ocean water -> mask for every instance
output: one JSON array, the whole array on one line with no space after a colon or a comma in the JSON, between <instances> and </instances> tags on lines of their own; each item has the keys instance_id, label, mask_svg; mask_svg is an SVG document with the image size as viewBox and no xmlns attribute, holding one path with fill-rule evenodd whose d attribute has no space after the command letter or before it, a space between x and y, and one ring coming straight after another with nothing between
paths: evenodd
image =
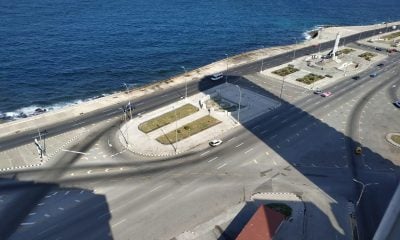
<instances>
[{"instance_id":1,"label":"ocean water","mask_svg":"<svg viewBox=\"0 0 400 240\"><path fill-rule=\"evenodd\" d=\"M258 48L289 44L305 38L304 33L320 25L362 25L389 21L400 20L400 0L394 0L274 0L204 0L200 1L180 0L117 0L113 1L99 0L22 0L12 1L0 0L0 118L12 119L32 114L36 108L56 109L124 89L124 82L132 87L168 78L182 72L181 65L190 70L231 55Z\"/></svg>"}]
</instances>

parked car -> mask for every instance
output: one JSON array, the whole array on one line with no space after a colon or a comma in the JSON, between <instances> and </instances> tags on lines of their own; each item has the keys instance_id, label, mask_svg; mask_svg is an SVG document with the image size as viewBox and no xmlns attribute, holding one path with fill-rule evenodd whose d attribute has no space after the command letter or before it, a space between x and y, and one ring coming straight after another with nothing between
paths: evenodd
<instances>
[{"instance_id":1,"label":"parked car","mask_svg":"<svg viewBox=\"0 0 400 240\"><path fill-rule=\"evenodd\" d=\"M384 65L383 63L380 63L376 66L381 67L385 66Z\"/></svg>"},{"instance_id":2,"label":"parked car","mask_svg":"<svg viewBox=\"0 0 400 240\"><path fill-rule=\"evenodd\" d=\"M352 79L355 80L359 80L360 78L360 76L353 76Z\"/></svg>"},{"instance_id":3,"label":"parked car","mask_svg":"<svg viewBox=\"0 0 400 240\"><path fill-rule=\"evenodd\" d=\"M362 154L362 150L361 146L357 146L355 149L355 154L360 155Z\"/></svg>"},{"instance_id":4,"label":"parked car","mask_svg":"<svg viewBox=\"0 0 400 240\"><path fill-rule=\"evenodd\" d=\"M328 97L332 95L332 92L324 92L320 95L323 97Z\"/></svg>"},{"instance_id":5,"label":"parked car","mask_svg":"<svg viewBox=\"0 0 400 240\"><path fill-rule=\"evenodd\" d=\"M221 144L222 142L223 141L219 139L215 139L209 142L209 144L210 146L215 147Z\"/></svg>"},{"instance_id":6,"label":"parked car","mask_svg":"<svg viewBox=\"0 0 400 240\"><path fill-rule=\"evenodd\" d=\"M400 100L398 100L393 103L396 107L400 108Z\"/></svg>"},{"instance_id":7,"label":"parked car","mask_svg":"<svg viewBox=\"0 0 400 240\"><path fill-rule=\"evenodd\" d=\"M221 73L217 73L213 75L212 74L211 79L212 81L216 81L221 79L225 76Z\"/></svg>"},{"instance_id":8,"label":"parked car","mask_svg":"<svg viewBox=\"0 0 400 240\"><path fill-rule=\"evenodd\" d=\"M323 91L318 89L316 89L316 91L315 89L313 93L317 95L319 95L323 93Z\"/></svg>"},{"instance_id":9,"label":"parked car","mask_svg":"<svg viewBox=\"0 0 400 240\"><path fill-rule=\"evenodd\" d=\"M377 73L371 73L370 76L371 77L373 78L377 76Z\"/></svg>"},{"instance_id":10,"label":"parked car","mask_svg":"<svg viewBox=\"0 0 400 240\"><path fill-rule=\"evenodd\" d=\"M380 51L382 51L382 49L378 47L376 47L375 50Z\"/></svg>"}]
</instances>

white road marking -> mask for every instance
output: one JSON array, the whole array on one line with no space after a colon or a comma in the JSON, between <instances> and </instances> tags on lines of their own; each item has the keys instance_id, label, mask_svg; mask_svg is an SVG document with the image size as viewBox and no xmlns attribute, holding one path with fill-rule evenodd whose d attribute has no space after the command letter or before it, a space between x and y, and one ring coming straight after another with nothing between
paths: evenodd
<instances>
[{"instance_id":1,"label":"white road marking","mask_svg":"<svg viewBox=\"0 0 400 240\"><path fill-rule=\"evenodd\" d=\"M151 192L155 191L160 188L164 186L163 185L159 185L161 186L158 186L154 188L149 192Z\"/></svg>"},{"instance_id":2,"label":"white road marking","mask_svg":"<svg viewBox=\"0 0 400 240\"><path fill-rule=\"evenodd\" d=\"M235 139L237 137L234 137L228 140L226 141L229 142Z\"/></svg>"},{"instance_id":3,"label":"white road marking","mask_svg":"<svg viewBox=\"0 0 400 240\"><path fill-rule=\"evenodd\" d=\"M210 162L211 162L217 159L219 157L215 157L209 160L207 161Z\"/></svg>"},{"instance_id":4,"label":"white road marking","mask_svg":"<svg viewBox=\"0 0 400 240\"><path fill-rule=\"evenodd\" d=\"M219 169L220 169L227 165L225 162L224 164L223 164L216 168Z\"/></svg>"},{"instance_id":5,"label":"white road marking","mask_svg":"<svg viewBox=\"0 0 400 240\"><path fill-rule=\"evenodd\" d=\"M74 151L65 149L62 149L62 151L67 152L75 153L85 155L87 154L83 152Z\"/></svg>"},{"instance_id":6,"label":"white road marking","mask_svg":"<svg viewBox=\"0 0 400 240\"><path fill-rule=\"evenodd\" d=\"M210 150L209 150L205 152L204 152L201 154L199 155L202 156L210 152Z\"/></svg>"},{"instance_id":7,"label":"white road marking","mask_svg":"<svg viewBox=\"0 0 400 240\"><path fill-rule=\"evenodd\" d=\"M277 164L275 160L273 160L273 163L276 167Z\"/></svg>"},{"instance_id":8,"label":"white road marking","mask_svg":"<svg viewBox=\"0 0 400 240\"><path fill-rule=\"evenodd\" d=\"M135 104L137 106L139 106L144 104L144 102L140 102Z\"/></svg>"},{"instance_id":9,"label":"white road marking","mask_svg":"<svg viewBox=\"0 0 400 240\"><path fill-rule=\"evenodd\" d=\"M246 154L252 151L254 149L252 148L248 150L243 153Z\"/></svg>"},{"instance_id":10,"label":"white road marking","mask_svg":"<svg viewBox=\"0 0 400 240\"><path fill-rule=\"evenodd\" d=\"M112 227L115 227L120 224L126 221L126 219L124 219L112 225Z\"/></svg>"},{"instance_id":11,"label":"white road marking","mask_svg":"<svg viewBox=\"0 0 400 240\"><path fill-rule=\"evenodd\" d=\"M266 133L268 130L264 130L260 133L262 134Z\"/></svg>"},{"instance_id":12,"label":"white road marking","mask_svg":"<svg viewBox=\"0 0 400 240\"><path fill-rule=\"evenodd\" d=\"M34 222L25 222L27 223L22 223L19 225L23 226L28 225L32 225L36 223Z\"/></svg>"},{"instance_id":13,"label":"white road marking","mask_svg":"<svg viewBox=\"0 0 400 240\"><path fill-rule=\"evenodd\" d=\"M85 123L87 122L81 122L73 124L73 126L77 126Z\"/></svg>"},{"instance_id":14,"label":"white road marking","mask_svg":"<svg viewBox=\"0 0 400 240\"><path fill-rule=\"evenodd\" d=\"M172 196L172 193L171 193L166 196L160 199L160 200L164 200Z\"/></svg>"},{"instance_id":15,"label":"white road marking","mask_svg":"<svg viewBox=\"0 0 400 240\"><path fill-rule=\"evenodd\" d=\"M244 144L243 142L238 145L234 147L237 148Z\"/></svg>"}]
</instances>

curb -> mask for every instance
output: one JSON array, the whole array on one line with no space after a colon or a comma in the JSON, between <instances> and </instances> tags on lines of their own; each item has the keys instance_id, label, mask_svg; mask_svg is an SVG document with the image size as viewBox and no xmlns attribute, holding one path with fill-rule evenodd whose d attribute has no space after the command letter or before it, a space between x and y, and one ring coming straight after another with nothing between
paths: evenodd
<instances>
[{"instance_id":1,"label":"curb","mask_svg":"<svg viewBox=\"0 0 400 240\"><path fill-rule=\"evenodd\" d=\"M395 142L390 138L393 136L400 136L400 133L388 133L386 136L386 140L391 144L397 147L400 147L400 144L399 144Z\"/></svg>"}]
</instances>

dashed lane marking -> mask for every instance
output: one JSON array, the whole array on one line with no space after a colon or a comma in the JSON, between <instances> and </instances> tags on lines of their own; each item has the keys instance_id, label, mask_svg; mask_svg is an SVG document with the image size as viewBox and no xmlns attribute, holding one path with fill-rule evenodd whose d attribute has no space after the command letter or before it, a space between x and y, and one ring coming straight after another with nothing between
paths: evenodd
<instances>
[{"instance_id":1,"label":"dashed lane marking","mask_svg":"<svg viewBox=\"0 0 400 240\"><path fill-rule=\"evenodd\" d=\"M241 143L234 147L237 148L244 144L243 142Z\"/></svg>"},{"instance_id":2,"label":"dashed lane marking","mask_svg":"<svg viewBox=\"0 0 400 240\"><path fill-rule=\"evenodd\" d=\"M252 148L248 149L248 150L243 153L246 154L252 151L254 149Z\"/></svg>"},{"instance_id":3,"label":"dashed lane marking","mask_svg":"<svg viewBox=\"0 0 400 240\"><path fill-rule=\"evenodd\" d=\"M205 152L204 152L201 154L199 155L202 156L210 152L210 150L209 150Z\"/></svg>"},{"instance_id":4,"label":"dashed lane marking","mask_svg":"<svg viewBox=\"0 0 400 240\"><path fill-rule=\"evenodd\" d=\"M120 224L126 221L126 219L124 219L112 225L112 227L115 227Z\"/></svg>"},{"instance_id":5,"label":"dashed lane marking","mask_svg":"<svg viewBox=\"0 0 400 240\"><path fill-rule=\"evenodd\" d=\"M223 164L216 168L219 169L220 169L227 165L225 162L224 164Z\"/></svg>"},{"instance_id":6,"label":"dashed lane marking","mask_svg":"<svg viewBox=\"0 0 400 240\"><path fill-rule=\"evenodd\" d=\"M207 161L210 162L211 162L217 159L219 157L215 157L209 160Z\"/></svg>"}]
</instances>

